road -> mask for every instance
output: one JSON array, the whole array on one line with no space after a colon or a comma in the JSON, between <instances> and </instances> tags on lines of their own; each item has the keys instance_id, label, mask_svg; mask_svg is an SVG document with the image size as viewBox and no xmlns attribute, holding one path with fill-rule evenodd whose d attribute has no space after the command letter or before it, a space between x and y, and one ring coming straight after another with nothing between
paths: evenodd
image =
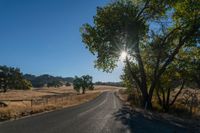
<instances>
[{"instance_id":1,"label":"road","mask_svg":"<svg viewBox=\"0 0 200 133\"><path fill-rule=\"evenodd\" d=\"M131 112L128 108L122 105L121 101L117 98L113 92L105 92L99 96L95 99L89 102L73 107L51 112L38 115L17 120L13 121L5 122L0 124L0 133L147 133L145 132L152 133L176 133L188 133L187 129L183 128L181 124L170 121L159 120L152 118L147 118L143 116L143 115L139 113L135 113Z\"/></svg>"}]
</instances>

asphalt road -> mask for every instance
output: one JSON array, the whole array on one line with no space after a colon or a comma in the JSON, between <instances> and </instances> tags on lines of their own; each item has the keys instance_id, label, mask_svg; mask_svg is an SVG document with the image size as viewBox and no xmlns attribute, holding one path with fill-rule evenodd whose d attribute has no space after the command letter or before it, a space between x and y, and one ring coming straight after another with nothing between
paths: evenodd
<instances>
[{"instance_id":1,"label":"asphalt road","mask_svg":"<svg viewBox=\"0 0 200 133\"><path fill-rule=\"evenodd\" d=\"M187 129L182 127L181 123L177 123L172 121L159 120L152 118L148 118L139 113L135 113L131 112L128 108L122 105L121 101L117 98L113 92L106 92L91 101L81 105L64 109L47 113L42 114L13 121L5 122L0 124L0 133L180 133L188 133Z\"/></svg>"}]
</instances>

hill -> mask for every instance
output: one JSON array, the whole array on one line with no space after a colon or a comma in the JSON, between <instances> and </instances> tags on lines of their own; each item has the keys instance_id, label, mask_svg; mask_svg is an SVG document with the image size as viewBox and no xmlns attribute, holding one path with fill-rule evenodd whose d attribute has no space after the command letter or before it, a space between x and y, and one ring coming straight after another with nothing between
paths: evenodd
<instances>
[{"instance_id":1,"label":"hill","mask_svg":"<svg viewBox=\"0 0 200 133\"><path fill-rule=\"evenodd\" d=\"M25 74L24 77L32 83L33 87L41 87L45 86L52 87L57 87L68 84L73 82L73 78L71 77L64 77L66 78L60 77L56 77L46 74L38 76L33 75L29 74Z\"/></svg>"}]
</instances>

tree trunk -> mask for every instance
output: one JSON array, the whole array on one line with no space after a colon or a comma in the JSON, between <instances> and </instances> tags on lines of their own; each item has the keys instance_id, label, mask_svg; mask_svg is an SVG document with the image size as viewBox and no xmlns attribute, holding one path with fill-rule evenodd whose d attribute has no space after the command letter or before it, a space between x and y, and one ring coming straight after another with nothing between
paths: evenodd
<instances>
[{"instance_id":1,"label":"tree trunk","mask_svg":"<svg viewBox=\"0 0 200 133\"><path fill-rule=\"evenodd\" d=\"M194 77L194 81L195 81L199 89L200 89L200 77L199 79L197 75L194 75L196 76L192 76Z\"/></svg>"},{"instance_id":2,"label":"tree trunk","mask_svg":"<svg viewBox=\"0 0 200 133\"><path fill-rule=\"evenodd\" d=\"M174 98L170 104L171 107L175 102L178 97L183 89L185 85L185 82L187 81L183 80L181 87L177 93Z\"/></svg>"},{"instance_id":3,"label":"tree trunk","mask_svg":"<svg viewBox=\"0 0 200 133\"><path fill-rule=\"evenodd\" d=\"M153 109L152 104L152 102L148 94L144 95L143 93L142 96L142 101L141 99L142 103L142 107L146 110L152 110Z\"/></svg>"},{"instance_id":4,"label":"tree trunk","mask_svg":"<svg viewBox=\"0 0 200 133\"><path fill-rule=\"evenodd\" d=\"M144 84L143 86L140 80L132 70L131 67L130 63L128 59L128 57L126 57L126 61L128 69L130 73L132 80L134 80L139 88L141 92L142 96L141 100L140 98L142 105L142 107L145 107L146 103L148 103L150 102L147 102L148 96L148 94L146 88L145 89Z\"/></svg>"},{"instance_id":5,"label":"tree trunk","mask_svg":"<svg viewBox=\"0 0 200 133\"><path fill-rule=\"evenodd\" d=\"M159 89L157 88L156 87L156 92L158 100L160 106L162 106L163 102L162 104L162 100L159 93Z\"/></svg>"},{"instance_id":6,"label":"tree trunk","mask_svg":"<svg viewBox=\"0 0 200 133\"><path fill-rule=\"evenodd\" d=\"M3 88L3 92L6 93L7 91L7 89L5 88Z\"/></svg>"},{"instance_id":7,"label":"tree trunk","mask_svg":"<svg viewBox=\"0 0 200 133\"><path fill-rule=\"evenodd\" d=\"M85 88L82 88L82 94L85 94Z\"/></svg>"}]
</instances>

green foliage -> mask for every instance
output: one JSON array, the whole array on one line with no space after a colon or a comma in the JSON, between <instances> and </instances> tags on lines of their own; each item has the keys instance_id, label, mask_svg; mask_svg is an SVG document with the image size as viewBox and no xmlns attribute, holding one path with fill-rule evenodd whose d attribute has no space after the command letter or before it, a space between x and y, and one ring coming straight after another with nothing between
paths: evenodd
<instances>
[{"instance_id":1,"label":"green foliage","mask_svg":"<svg viewBox=\"0 0 200 133\"><path fill-rule=\"evenodd\" d=\"M9 89L19 89L24 90L31 89L32 85L31 83L24 78L22 72L21 74L20 69L11 67L4 66L0 66L0 90L4 90L2 91L6 92L8 88Z\"/></svg>"},{"instance_id":2,"label":"green foliage","mask_svg":"<svg viewBox=\"0 0 200 133\"><path fill-rule=\"evenodd\" d=\"M159 83L162 83L163 88L174 88L182 83L178 82L183 79L186 74L184 71L188 67L186 62L188 61L187 56L188 50L191 51L191 48L199 49L200 21L200 7L199 0L147 0L119 0L106 6L97 8L96 16L94 16L94 25L84 24L81 29L82 39L91 53L97 56L95 64L96 67L102 69L107 72L111 72L115 67L120 55L121 51L126 51L128 55L125 62L126 64L122 78L125 84L128 88L132 88L135 85L140 91L142 95L141 101L144 107L152 108L151 101L155 91ZM177 60L183 55L187 57L181 61ZM193 72L198 70L200 66L195 65L197 69L192 68ZM174 73L173 71L178 71Z\"/></svg>"},{"instance_id":3,"label":"green foliage","mask_svg":"<svg viewBox=\"0 0 200 133\"><path fill-rule=\"evenodd\" d=\"M192 88L199 88L200 90L200 49L198 45L196 46L190 47L189 49L180 51L180 55L177 57L177 61L179 61L180 62L176 64L178 64L181 69L182 67L182 72L183 72L185 77L187 78L188 82L188 86Z\"/></svg>"},{"instance_id":4,"label":"green foliage","mask_svg":"<svg viewBox=\"0 0 200 133\"><path fill-rule=\"evenodd\" d=\"M60 87L64 84L62 82L58 81L53 81L48 83L47 82L47 87Z\"/></svg>"},{"instance_id":5,"label":"green foliage","mask_svg":"<svg viewBox=\"0 0 200 133\"><path fill-rule=\"evenodd\" d=\"M74 89L78 92L80 92L80 90L82 86L82 78L75 76L73 83L73 85Z\"/></svg>"},{"instance_id":6,"label":"green foliage","mask_svg":"<svg viewBox=\"0 0 200 133\"><path fill-rule=\"evenodd\" d=\"M81 30L82 35L82 39L89 51L97 56L97 60L95 62L95 66L98 68L102 69L107 72L111 72L116 66L116 63L119 59L120 53L125 49L129 48L130 52L134 47L132 46L138 38L138 36L143 36L146 30L146 25L144 21L145 20L136 20L136 18L138 11L137 7L136 7L130 2L125 3L123 2L115 2L117 3L109 4L109 5L102 8L100 7L97 8L97 13L95 17L94 18L94 26L92 26L88 24L84 24Z\"/></svg>"},{"instance_id":7,"label":"green foliage","mask_svg":"<svg viewBox=\"0 0 200 133\"><path fill-rule=\"evenodd\" d=\"M83 95L84 94L86 89L93 90L94 88L92 81L92 77L88 75L82 75L84 76L80 77L75 76L73 83L74 89L78 92L80 92L81 88L82 90Z\"/></svg>"}]
</instances>

